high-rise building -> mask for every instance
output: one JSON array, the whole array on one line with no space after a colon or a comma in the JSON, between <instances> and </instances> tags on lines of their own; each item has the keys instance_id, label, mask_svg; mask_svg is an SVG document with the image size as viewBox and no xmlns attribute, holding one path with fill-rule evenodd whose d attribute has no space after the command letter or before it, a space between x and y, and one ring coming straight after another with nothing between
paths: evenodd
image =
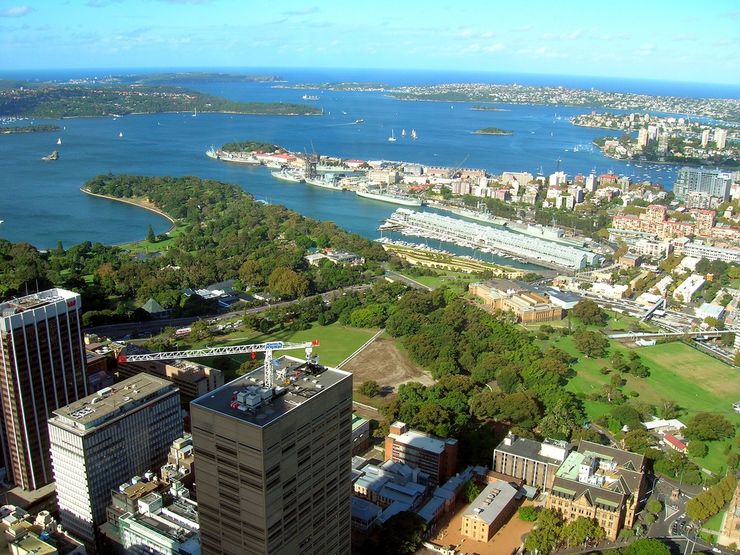
<instances>
[{"instance_id":1,"label":"high-rise building","mask_svg":"<svg viewBox=\"0 0 740 555\"><path fill-rule=\"evenodd\" d=\"M637 144L637 148L643 148L647 146L649 139L648 131L647 128L641 128L638 133Z\"/></svg>"},{"instance_id":2,"label":"high-rise building","mask_svg":"<svg viewBox=\"0 0 740 555\"><path fill-rule=\"evenodd\" d=\"M701 138L701 144L702 148L706 148L709 142L710 136L710 129L705 129L702 131Z\"/></svg>"},{"instance_id":3,"label":"high-rise building","mask_svg":"<svg viewBox=\"0 0 740 555\"><path fill-rule=\"evenodd\" d=\"M674 185L674 193L677 199L684 200L689 193L696 192L706 193L711 197L716 197L724 201L728 199L732 182L732 174L716 169L683 167L679 171L677 179Z\"/></svg>"},{"instance_id":4,"label":"high-rise building","mask_svg":"<svg viewBox=\"0 0 740 555\"><path fill-rule=\"evenodd\" d=\"M56 410L48 422L52 461L61 523L76 536L91 546L96 542L96 527L106 521L106 508L111 500L111 491L132 476L140 475L149 470L157 470L166 460L171 443L183 433L179 393L177 387L169 381L143 373Z\"/></svg>"},{"instance_id":5,"label":"high-rise building","mask_svg":"<svg viewBox=\"0 0 740 555\"><path fill-rule=\"evenodd\" d=\"M714 131L714 140L716 144L717 149L723 149L726 147L727 133L727 129L717 128Z\"/></svg>"},{"instance_id":6,"label":"high-rise building","mask_svg":"<svg viewBox=\"0 0 740 555\"><path fill-rule=\"evenodd\" d=\"M195 458L202 553L232 555L314 553L346 554L350 552L351 522L352 374L285 356L274 360L271 369L277 373L277 387L267 387L264 368L257 369L191 402L191 424Z\"/></svg>"},{"instance_id":7,"label":"high-rise building","mask_svg":"<svg viewBox=\"0 0 740 555\"><path fill-rule=\"evenodd\" d=\"M80 314L81 299L78 294L61 289L53 289L0 303L0 398L2 402L1 440L3 453L10 479L25 490L34 490L52 482L53 476L49 455L49 440L46 422L54 409L72 403L87 394L85 355Z\"/></svg>"}]
</instances>

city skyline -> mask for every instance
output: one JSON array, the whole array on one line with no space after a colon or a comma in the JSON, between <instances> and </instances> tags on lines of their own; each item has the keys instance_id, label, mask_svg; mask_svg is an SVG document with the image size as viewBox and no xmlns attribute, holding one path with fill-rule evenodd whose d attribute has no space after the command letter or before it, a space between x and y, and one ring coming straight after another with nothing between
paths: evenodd
<instances>
[{"instance_id":1,"label":"city skyline","mask_svg":"<svg viewBox=\"0 0 740 555\"><path fill-rule=\"evenodd\" d=\"M731 1L716 2L698 12L695 8L659 2L648 5L625 1L615 14L583 2L568 4L567 8L538 1L523 7L473 2L461 7L427 5L414 1L397 5L383 2L346 10L334 2L285 1L276 9L249 9L234 0L165 0L149 3L138 0L82 0L59 4L22 1L0 7L0 28L2 32L0 62L6 70L64 68L192 67L377 68L599 76L715 83L740 84L740 34L737 30L740 12Z\"/></svg>"}]
</instances>

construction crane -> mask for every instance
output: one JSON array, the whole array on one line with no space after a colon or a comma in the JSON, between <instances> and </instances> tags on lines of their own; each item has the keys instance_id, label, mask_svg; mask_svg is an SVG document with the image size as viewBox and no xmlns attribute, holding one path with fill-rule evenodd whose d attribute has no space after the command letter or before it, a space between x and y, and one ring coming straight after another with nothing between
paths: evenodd
<instances>
[{"instance_id":1,"label":"construction crane","mask_svg":"<svg viewBox=\"0 0 740 555\"><path fill-rule=\"evenodd\" d=\"M265 388L275 388L275 374L272 362L274 351L304 349L307 361L311 360L312 350L320 344L317 339L309 342L293 343L277 341L255 344L205 348L189 350L136 354L120 354L117 358L118 363L153 361L230 355L251 353L253 357L258 352L264 353L264 364ZM279 381L285 381L285 370L281 370L276 374Z\"/></svg>"}]
</instances>

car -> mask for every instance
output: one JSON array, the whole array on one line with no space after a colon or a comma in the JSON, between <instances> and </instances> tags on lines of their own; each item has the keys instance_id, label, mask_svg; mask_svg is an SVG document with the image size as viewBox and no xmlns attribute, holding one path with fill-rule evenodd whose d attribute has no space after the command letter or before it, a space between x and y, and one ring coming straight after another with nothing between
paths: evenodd
<instances>
[{"instance_id":1,"label":"car","mask_svg":"<svg viewBox=\"0 0 740 555\"><path fill-rule=\"evenodd\" d=\"M712 550L713 553L722 553L722 552L719 548L715 547L713 547Z\"/></svg>"}]
</instances>

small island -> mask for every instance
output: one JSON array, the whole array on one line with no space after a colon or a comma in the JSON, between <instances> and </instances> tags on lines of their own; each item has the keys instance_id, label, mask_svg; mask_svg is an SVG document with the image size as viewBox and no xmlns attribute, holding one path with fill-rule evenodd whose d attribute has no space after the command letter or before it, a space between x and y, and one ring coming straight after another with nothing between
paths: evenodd
<instances>
[{"instance_id":1,"label":"small island","mask_svg":"<svg viewBox=\"0 0 740 555\"><path fill-rule=\"evenodd\" d=\"M470 110L475 111L484 111L499 112L508 111L495 106L489 105L475 105L470 108Z\"/></svg>"},{"instance_id":2,"label":"small island","mask_svg":"<svg viewBox=\"0 0 740 555\"><path fill-rule=\"evenodd\" d=\"M270 152L283 151L283 149L277 145L274 144L256 141L242 141L240 142L230 142L222 145L221 150L227 152Z\"/></svg>"},{"instance_id":3,"label":"small island","mask_svg":"<svg viewBox=\"0 0 740 555\"><path fill-rule=\"evenodd\" d=\"M61 129L58 125L27 125L25 126L0 127L0 134L20 134L25 133L48 132L57 131Z\"/></svg>"},{"instance_id":4,"label":"small island","mask_svg":"<svg viewBox=\"0 0 740 555\"><path fill-rule=\"evenodd\" d=\"M506 130L495 127L487 127L485 128L479 129L473 132L473 134L486 135L495 135L504 136L514 134L510 131Z\"/></svg>"}]
</instances>

